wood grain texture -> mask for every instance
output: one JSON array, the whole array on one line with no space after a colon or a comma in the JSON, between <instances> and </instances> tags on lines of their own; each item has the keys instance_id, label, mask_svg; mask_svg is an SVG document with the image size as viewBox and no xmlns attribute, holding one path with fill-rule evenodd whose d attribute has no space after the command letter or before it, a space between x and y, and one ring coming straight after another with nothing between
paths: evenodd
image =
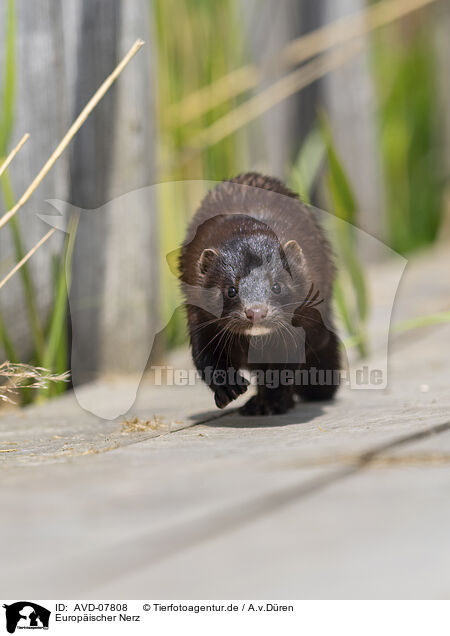
<instances>
[{"instance_id":1,"label":"wood grain texture","mask_svg":"<svg viewBox=\"0 0 450 636\"><path fill-rule=\"evenodd\" d=\"M65 73L63 47L63 30L60 3L55 0L41 0L31 3L20 0L16 4L16 21L17 25L16 44L17 86L14 130L11 141L11 147L16 144L25 132L30 132L30 138L11 167L10 174L16 199L22 194L59 141L69 124L69 106L65 92L61 87L64 83ZM68 156L63 156L17 217L20 225L26 250L30 249L48 229L36 215L47 210L46 198L67 198ZM31 350L31 335L24 302L20 276L16 276L2 292L0 300L5 322L10 327L11 335L20 355L26 359ZM32 277L37 290L37 301L42 320L48 316L52 301L51 268L52 255L60 253L64 236L60 233L40 252L33 257ZM5 226L0 233L0 276L6 274L16 261L9 228ZM4 28L0 32L0 68L3 69L4 49ZM4 25L5 3L0 3L0 25ZM0 199L0 216L6 211L3 199Z\"/></svg>"},{"instance_id":2,"label":"wood grain texture","mask_svg":"<svg viewBox=\"0 0 450 636\"><path fill-rule=\"evenodd\" d=\"M32 138L37 133L32 159L25 152L17 194L21 195L74 119L138 37L143 36L149 43L151 26L149 2L127 3L119 1L68 2L63 5L51 0L33 3L33 12L27 12L18 5L19 61L17 73L19 82L17 126L29 126ZM142 340L147 339L157 314L156 207L149 204L148 197L143 190L141 197L134 197L133 208L114 213L115 208L96 215L83 214L76 241L72 278L72 293L74 304L89 299L89 308L76 317L80 345L79 350L89 377L105 370L134 370L134 358L142 351ZM99 104L28 203L18 214L27 248L37 242L46 228L35 214L49 211L45 198L69 201L80 209L88 211L102 206L118 196L151 184L154 172L154 125L152 51L148 45ZM25 358L31 351L28 322L23 308L20 281L17 275L1 299L6 308L5 322L12 325L13 339L21 342L20 355ZM36 282L41 318L46 320L51 304L50 264L54 253L61 250L63 234L58 232L56 238L33 256L32 269ZM0 235L0 269L6 273L15 262L10 243L8 227ZM124 308L139 307L132 321L126 319ZM28 39L26 34L35 27L35 21L40 27L39 39L35 31ZM30 93L39 82L41 89L37 99Z\"/></svg>"},{"instance_id":3,"label":"wood grain texture","mask_svg":"<svg viewBox=\"0 0 450 636\"><path fill-rule=\"evenodd\" d=\"M385 391L340 391L335 403L304 403L284 416L248 418L212 409L212 397L206 386L154 386L144 380L132 413L154 425L146 432L125 432L120 421L105 422L81 410L70 393L55 401L0 418L0 449L12 451L0 454L1 476L0 507L7 511L0 530L0 556L4 575L0 583L0 594L34 597L40 592L51 598L56 588L63 597L138 598L144 588L150 598L445 598L450 584L448 550L449 522L448 491L450 456L450 362L442 343L448 341L450 325L411 331L404 340L393 336L389 388ZM410 264L397 296L397 315L422 313L424 304L448 307L449 281L431 274L448 265L448 254L437 252ZM100 401L116 401L129 382L126 378L84 386ZM393 274L388 268L375 272L381 288ZM188 353L176 368L187 368ZM411 307L411 290L415 290L415 305ZM424 276L434 282L425 288Z\"/></svg>"}]
</instances>

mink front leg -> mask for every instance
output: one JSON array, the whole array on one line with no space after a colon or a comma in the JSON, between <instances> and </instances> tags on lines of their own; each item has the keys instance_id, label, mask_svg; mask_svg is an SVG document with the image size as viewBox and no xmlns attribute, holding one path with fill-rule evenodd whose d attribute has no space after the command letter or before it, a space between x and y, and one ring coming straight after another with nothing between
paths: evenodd
<instances>
[{"instance_id":1,"label":"mink front leg","mask_svg":"<svg viewBox=\"0 0 450 636\"><path fill-rule=\"evenodd\" d=\"M312 401L332 399L339 386L339 371L341 367L340 343L336 333L325 325L321 313L315 308L302 308L294 314L293 326L303 326L306 336L305 347L306 355L305 370L314 368L321 373L326 383L314 383L310 382L295 387L295 392L304 399Z\"/></svg>"},{"instance_id":2,"label":"mink front leg","mask_svg":"<svg viewBox=\"0 0 450 636\"><path fill-rule=\"evenodd\" d=\"M220 329L204 328L191 331L191 341L193 360L204 381L214 393L215 401L218 408L223 408L242 394L247 390L248 382L237 370L230 360L230 345L226 346L219 340L227 338L227 334L221 334Z\"/></svg>"},{"instance_id":3,"label":"mink front leg","mask_svg":"<svg viewBox=\"0 0 450 636\"><path fill-rule=\"evenodd\" d=\"M279 414L283 414L290 410L294 406L293 391L293 386L283 386L275 388L271 388L260 385L258 388L258 393L247 401L245 405L239 410L240 414L250 416Z\"/></svg>"},{"instance_id":4,"label":"mink front leg","mask_svg":"<svg viewBox=\"0 0 450 636\"><path fill-rule=\"evenodd\" d=\"M305 367L311 369L313 366L318 372L322 372L325 382L324 384L316 383L308 383L301 385L295 387L297 394L307 401L331 400L339 387L339 371L341 367L339 341L337 337L334 333L330 332L328 341L325 347L318 352L309 347L307 342L306 351L306 363Z\"/></svg>"}]
</instances>

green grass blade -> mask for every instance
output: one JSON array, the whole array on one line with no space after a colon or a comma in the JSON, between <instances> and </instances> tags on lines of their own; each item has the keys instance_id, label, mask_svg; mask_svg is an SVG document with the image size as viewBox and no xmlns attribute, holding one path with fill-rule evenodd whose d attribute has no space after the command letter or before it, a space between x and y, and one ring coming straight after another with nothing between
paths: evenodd
<instances>
[{"instance_id":1,"label":"green grass blade","mask_svg":"<svg viewBox=\"0 0 450 636\"><path fill-rule=\"evenodd\" d=\"M296 160L290 172L288 181L291 188L298 193L302 200L307 203L310 203L311 193L323 162L325 158L325 153L326 149L323 137L318 127L314 126L307 135L301 147Z\"/></svg>"},{"instance_id":2,"label":"green grass blade","mask_svg":"<svg viewBox=\"0 0 450 636\"><path fill-rule=\"evenodd\" d=\"M16 354L14 346L8 334L1 312L0 313L0 341L5 351L7 359L10 362L14 363L18 362L18 358Z\"/></svg>"},{"instance_id":3,"label":"green grass blade","mask_svg":"<svg viewBox=\"0 0 450 636\"><path fill-rule=\"evenodd\" d=\"M65 245L59 266L55 288L55 298L47 336L47 340L45 350L43 357L43 367L56 372L56 365L60 352L60 347L64 346L67 324L67 306L68 300L67 295L70 288L70 269L72 260L74 245L78 224L78 216L75 215L70 218Z\"/></svg>"},{"instance_id":4,"label":"green grass blade","mask_svg":"<svg viewBox=\"0 0 450 636\"><path fill-rule=\"evenodd\" d=\"M357 205L353 191L339 157L334 141L330 125L324 113L321 113L319 117L319 125L326 148L329 170L328 177L329 181L329 185L335 206L335 212L338 217L351 224L355 224L356 220Z\"/></svg>"},{"instance_id":5,"label":"green grass blade","mask_svg":"<svg viewBox=\"0 0 450 636\"><path fill-rule=\"evenodd\" d=\"M351 317L349 305L349 300L344 290L342 275L336 277L334 285L334 298L337 311L341 318L343 324L350 337L344 339L344 346L349 347L356 346L360 357L365 358L368 353L367 334L364 325L359 321Z\"/></svg>"},{"instance_id":6,"label":"green grass blade","mask_svg":"<svg viewBox=\"0 0 450 636\"><path fill-rule=\"evenodd\" d=\"M356 199L335 145L330 125L325 114L321 113L319 117L319 126L326 149L326 154L328 162L328 170L326 178L329 194L334 212L338 219L333 224L333 230L332 234L335 240L334 246L343 267L351 281L356 301L357 313L356 317L349 309L350 300L341 285L336 287L341 316L345 316L346 327L351 335L360 334L358 348L362 356L366 354L368 347L367 343L363 337L366 331L365 325L369 314L369 304L367 288L363 268L358 255L354 229L357 218L357 206ZM349 305L344 311L344 304Z\"/></svg>"},{"instance_id":7,"label":"green grass blade","mask_svg":"<svg viewBox=\"0 0 450 636\"><path fill-rule=\"evenodd\" d=\"M428 20L410 21L406 30L400 24L372 33L372 68L377 100L376 107L380 156L383 166L387 239L394 250L404 254L421 247L435 240L445 213L445 184L443 180L442 159L443 154L442 119L440 100L436 98L440 91L439 85L446 81L440 75L433 30Z\"/></svg>"},{"instance_id":8,"label":"green grass blade","mask_svg":"<svg viewBox=\"0 0 450 636\"><path fill-rule=\"evenodd\" d=\"M42 366L44 347L44 332L39 317L36 300L36 295L28 263L26 263L20 270L20 275L23 283L24 295L34 344L36 362L37 366ZM12 217L8 224L12 235L17 261L21 260L25 254L25 251L20 231L19 221L16 217ZM14 196L11 183L7 170L1 177L1 183L3 196L6 208L9 209L14 206Z\"/></svg>"},{"instance_id":9,"label":"green grass blade","mask_svg":"<svg viewBox=\"0 0 450 636\"><path fill-rule=\"evenodd\" d=\"M16 29L15 20L15 5L14 0L7 0L5 32L5 57L4 72L1 97L2 101L2 107L0 117L0 156L6 156L9 142L13 127L14 115L16 78L15 67L15 33Z\"/></svg>"},{"instance_id":10,"label":"green grass blade","mask_svg":"<svg viewBox=\"0 0 450 636\"><path fill-rule=\"evenodd\" d=\"M361 319L365 319L367 315L367 298L365 284L353 234L353 226L356 222L357 210L356 199L344 168L339 158L332 134L330 126L324 114L320 115L319 122L320 128L326 147L328 163L328 169L327 182L336 215L346 223L338 223L338 232L339 246L353 281L357 296Z\"/></svg>"},{"instance_id":11,"label":"green grass blade","mask_svg":"<svg viewBox=\"0 0 450 636\"><path fill-rule=\"evenodd\" d=\"M353 321L350 315L349 307L346 298L343 288L341 277L339 275L335 278L333 293L334 291L334 298L338 312L340 315L345 328L350 335L355 336L354 330Z\"/></svg>"},{"instance_id":12,"label":"green grass blade","mask_svg":"<svg viewBox=\"0 0 450 636\"><path fill-rule=\"evenodd\" d=\"M395 333L402 333L411 330L424 327L433 326L450 323L450 310L428 315L400 321L392 326L392 331Z\"/></svg>"},{"instance_id":13,"label":"green grass blade","mask_svg":"<svg viewBox=\"0 0 450 636\"><path fill-rule=\"evenodd\" d=\"M417 329L426 327L446 324L450 324L450 311L444 311L433 314L417 317L410 319L406 319L392 325L391 330L392 333L404 333ZM362 340L362 336L359 334L353 334L343 340L344 345L349 348L358 345Z\"/></svg>"},{"instance_id":14,"label":"green grass blade","mask_svg":"<svg viewBox=\"0 0 450 636\"><path fill-rule=\"evenodd\" d=\"M0 157L5 157L7 154L7 149L13 126L15 93L15 11L14 0L8 0L6 10L5 33L5 59L3 73L3 81L1 89L0 134ZM10 362L17 362L17 356L11 339L8 334L8 331L0 313L0 341Z\"/></svg>"},{"instance_id":15,"label":"green grass blade","mask_svg":"<svg viewBox=\"0 0 450 636\"><path fill-rule=\"evenodd\" d=\"M345 223L337 223L337 237L339 244L339 250L347 269L353 285L355 292L359 318L363 322L367 320L369 312L369 305L367 288L363 269L354 244L352 233L352 228Z\"/></svg>"}]
</instances>

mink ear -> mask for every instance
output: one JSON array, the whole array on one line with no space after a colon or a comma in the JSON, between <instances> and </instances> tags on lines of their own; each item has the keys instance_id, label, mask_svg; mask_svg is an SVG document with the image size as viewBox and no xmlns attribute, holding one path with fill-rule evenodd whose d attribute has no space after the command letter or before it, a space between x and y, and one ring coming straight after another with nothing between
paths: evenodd
<instances>
[{"instance_id":1,"label":"mink ear","mask_svg":"<svg viewBox=\"0 0 450 636\"><path fill-rule=\"evenodd\" d=\"M302 249L296 240L290 240L284 244L283 249L289 265L292 269L293 266L298 268L302 266L304 262L304 255Z\"/></svg>"},{"instance_id":2,"label":"mink ear","mask_svg":"<svg viewBox=\"0 0 450 636\"><path fill-rule=\"evenodd\" d=\"M205 274L214 262L219 256L216 250L207 248L202 251L199 261L199 269L201 274Z\"/></svg>"}]
</instances>

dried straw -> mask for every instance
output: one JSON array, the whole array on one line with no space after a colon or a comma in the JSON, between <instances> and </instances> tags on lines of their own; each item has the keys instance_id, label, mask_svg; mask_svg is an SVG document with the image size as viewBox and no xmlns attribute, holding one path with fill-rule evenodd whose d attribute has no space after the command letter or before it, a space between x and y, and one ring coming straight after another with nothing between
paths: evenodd
<instances>
[{"instance_id":1,"label":"dried straw","mask_svg":"<svg viewBox=\"0 0 450 636\"><path fill-rule=\"evenodd\" d=\"M269 88L237 107L216 121L191 140L187 149L181 155L177 160L182 162L190 158L192 154L217 143L288 97L307 86L326 74L342 65L363 49L363 42L353 42L338 49L315 59L272 84Z\"/></svg>"},{"instance_id":2,"label":"dried straw","mask_svg":"<svg viewBox=\"0 0 450 636\"><path fill-rule=\"evenodd\" d=\"M5 213L0 220L0 229L7 223L28 200L47 174L91 113L112 85L117 78L134 56L144 44L143 40L138 39L114 70L105 80L83 109L47 161L24 193L11 210ZM53 228L43 236L0 282L0 290L12 277L55 232L55 228Z\"/></svg>"},{"instance_id":3,"label":"dried straw","mask_svg":"<svg viewBox=\"0 0 450 636\"><path fill-rule=\"evenodd\" d=\"M191 94L169 108L165 115L169 123L176 125L183 125L244 92L255 88L264 77L302 63L336 46L358 38L376 29L389 24L438 0L381 0L381 1L361 11L333 22L308 33L292 41L268 64L259 68L252 64L248 64L234 71Z\"/></svg>"},{"instance_id":4,"label":"dried straw","mask_svg":"<svg viewBox=\"0 0 450 636\"><path fill-rule=\"evenodd\" d=\"M49 382L68 382L70 375L68 372L61 374L53 374L49 371L41 367L34 367L24 364L13 364L9 362L0 363L0 402L8 402L14 404L13 397L20 388L48 388Z\"/></svg>"},{"instance_id":5,"label":"dried straw","mask_svg":"<svg viewBox=\"0 0 450 636\"><path fill-rule=\"evenodd\" d=\"M33 255L55 232L57 229L53 228L36 243L28 252L9 272L0 282L0 290L12 277Z\"/></svg>"},{"instance_id":6,"label":"dried straw","mask_svg":"<svg viewBox=\"0 0 450 636\"><path fill-rule=\"evenodd\" d=\"M60 142L57 147L26 190L14 206L0 218L0 229L8 222L27 201L45 177L66 148L72 139L117 78L126 66L143 45L143 41L138 38L125 56L110 75L105 80L83 109Z\"/></svg>"},{"instance_id":7,"label":"dried straw","mask_svg":"<svg viewBox=\"0 0 450 636\"><path fill-rule=\"evenodd\" d=\"M4 173L11 163L17 154L29 138L29 133L26 133L17 145L10 153L0 168L0 177Z\"/></svg>"}]
</instances>

